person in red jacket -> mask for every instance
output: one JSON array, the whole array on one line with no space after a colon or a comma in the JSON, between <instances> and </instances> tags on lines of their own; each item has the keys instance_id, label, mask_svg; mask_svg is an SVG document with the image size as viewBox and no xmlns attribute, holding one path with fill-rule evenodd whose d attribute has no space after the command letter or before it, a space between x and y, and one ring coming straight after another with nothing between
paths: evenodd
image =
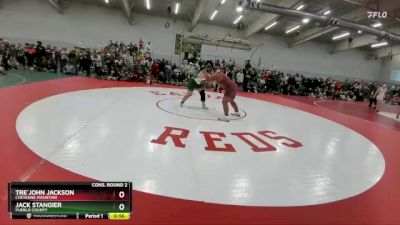
<instances>
[{"instance_id":1,"label":"person in red jacket","mask_svg":"<svg viewBox=\"0 0 400 225\"><path fill-rule=\"evenodd\" d=\"M272 73L271 71L265 71L263 74L263 78L264 80L268 80L270 77L271 79Z\"/></svg>"},{"instance_id":2,"label":"person in red jacket","mask_svg":"<svg viewBox=\"0 0 400 225\"><path fill-rule=\"evenodd\" d=\"M151 66L151 72L152 76L156 78L158 82L159 78L159 66L157 61L155 60L154 60L152 65Z\"/></svg>"},{"instance_id":3,"label":"person in red jacket","mask_svg":"<svg viewBox=\"0 0 400 225\"><path fill-rule=\"evenodd\" d=\"M33 45L26 45L25 50L25 54L27 58L28 63L28 67L32 70L33 70L33 66L34 60L36 56L36 48L33 47Z\"/></svg>"}]
</instances>

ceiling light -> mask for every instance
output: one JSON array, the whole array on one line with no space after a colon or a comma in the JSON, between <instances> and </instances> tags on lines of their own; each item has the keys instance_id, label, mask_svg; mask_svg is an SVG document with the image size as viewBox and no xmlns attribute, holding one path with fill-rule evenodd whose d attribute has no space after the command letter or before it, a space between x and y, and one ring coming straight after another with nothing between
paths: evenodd
<instances>
[{"instance_id":1,"label":"ceiling light","mask_svg":"<svg viewBox=\"0 0 400 225\"><path fill-rule=\"evenodd\" d=\"M362 30L358 30L357 32L358 34L362 34Z\"/></svg>"},{"instance_id":2,"label":"ceiling light","mask_svg":"<svg viewBox=\"0 0 400 225\"><path fill-rule=\"evenodd\" d=\"M221 5L223 5L224 4L226 0L221 0Z\"/></svg>"},{"instance_id":3,"label":"ceiling light","mask_svg":"<svg viewBox=\"0 0 400 225\"><path fill-rule=\"evenodd\" d=\"M375 23L370 25L375 28L383 26L382 25L382 23L380 22Z\"/></svg>"},{"instance_id":4,"label":"ceiling light","mask_svg":"<svg viewBox=\"0 0 400 225\"><path fill-rule=\"evenodd\" d=\"M350 33L348 32L343 33L338 35L333 36L332 39L332 40L336 40L350 35Z\"/></svg>"},{"instance_id":5,"label":"ceiling light","mask_svg":"<svg viewBox=\"0 0 400 225\"><path fill-rule=\"evenodd\" d=\"M383 42L376 43L371 45L371 48L375 48L387 45L389 43L385 41Z\"/></svg>"},{"instance_id":6,"label":"ceiling light","mask_svg":"<svg viewBox=\"0 0 400 225\"><path fill-rule=\"evenodd\" d=\"M304 18L302 21L303 24L307 24L310 20L309 18Z\"/></svg>"},{"instance_id":7,"label":"ceiling light","mask_svg":"<svg viewBox=\"0 0 400 225\"><path fill-rule=\"evenodd\" d=\"M214 18L218 12L218 10L214 10L214 11L211 16L210 19L211 20L215 19Z\"/></svg>"},{"instance_id":8,"label":"ceiling light","mask_svg":"<svg viewBox=\"0 0 400 225\"><path fill-rule=\"evenodd\" d=\"M146 6L147 10L150 10L151 6L150 8L150 0L146 0Z\"/></svg>"},{"instance_id":9,"label":"ceiling light","mask_svg":"<svg viewBox=\"0 0 400 225\"><path fill-rule=\"evenodd\" d=\"M262 0L258 0L256 2L258 3Z\"/></svg>"},{"instance_id":10,"label":"ceiling light","mask_svg":"<svg viewBox=\"0 0 400 225\"><path fill-rule=\"evenodd\" d=\"M265 30L267 30L271 28L277 24L279 22L276 21L266 27Z\"/></svg>"},{"instance_id":11,"label":"ceiling light","mask_svg":"<svg viewBox=\"0 0 400 225\"><path fill-rule=\"evenodd\" d=\"M241 15L232 23L235 24L236 24L242 19L243 15Z\"/></svg>"},{"instance_id":12,"label":"ceiling light","mask_svg":"<svg viewBox=\"0 0 400 225\"><path fill-rule=\"evenodd\" d=\"M299 6L295 9L299 11L300 10L303 8L304 8L305 5L303 4Z\"/></svg>"},{"instance_id":13,"label":"ceiling light","mask_svg":"<svg viewBox=\"0 0 400 225\"><path fill-rule=\"evenodd\" d=\"M175 10L175 14L178 14L180 5L180 3L176 3Z\"/></svg>"},{"instance_id":14,"label":"ceiling light","mask_svg":"<svg viewBox=\"0 0 400 225\"><path fill-rule=\"evenodd\" d=\"M286 31L285 33L288 34L300 28L300 25L298 25Z\"/></svg>"},{"instance_id":15,"label":"ceiling light","mask_svg":"<svg viewBox=\"0 0 400 225\"><path fill-rule=\"evenodd\" d=\"M326 15L331 14L331 10L328 10L324 12L323 15Z\"/></svg>"},{"instance_id":16,"label":"ceiling light","mask_svg":"<svg viewBox=\"0 0 400 225\"><path fill-rule=\"evenodd\" d=\"M105 4L106 2L108 5L109 1L110 0L105 0Z\"/></svg>"}]
</instances>

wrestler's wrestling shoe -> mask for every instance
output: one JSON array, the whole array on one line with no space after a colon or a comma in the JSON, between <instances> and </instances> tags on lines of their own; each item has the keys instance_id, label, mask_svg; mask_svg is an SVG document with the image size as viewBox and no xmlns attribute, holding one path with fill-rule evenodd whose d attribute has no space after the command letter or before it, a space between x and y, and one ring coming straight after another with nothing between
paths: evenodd
<instances>
[{"instance_id":1,"label":"wrestler's wrestling shoe","mask_svg":"<svg viewBox=\"0 0 400 225\"><path fill-rule=\"evenodd\" d=\"M233 116L240 117L242 115L238 112L235 112L230 114Z\"/></svg>"},{"instance_id":2,"label":"wrestler's wrestling shoe","mask_svg":"<svg viewBox=\"0 0 400 225\"><path fill-rule=\"evenodd\" d=\"M230 121L228 117L226 116L221 116L217 119L220 121L229 122Z\"/></svg>"},{"instance_id":3,"label":"wrestler's wrestling shoe","mask_svg":"<svg viewBox=\"0 0 400 225\"><path fill-rule=\"evenodd\" d=\"M203 107L202 105L202 109L206 110L210 110L209 109L208 107L204 105Z\"/></svg>"},{"instance_id":4,"label":"wrestler's wrestling shoe","mask_svg":"<svg viewBox=\"0 0 400 225\"><path fill-rule=\"evenodd\" d=\"M184 106L182 102L180 103L180 107L183 107Z\"/></svg>"}]
</instances>

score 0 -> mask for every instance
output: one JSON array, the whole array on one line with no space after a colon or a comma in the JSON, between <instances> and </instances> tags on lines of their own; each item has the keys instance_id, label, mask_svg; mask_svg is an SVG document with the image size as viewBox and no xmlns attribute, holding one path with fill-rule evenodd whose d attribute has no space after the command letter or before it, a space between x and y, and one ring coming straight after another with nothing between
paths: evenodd
<instances>
[{"instance_id":1,"label":"score 0","mask_svg":"<svg viewBox=\"0 0 400 225\"><path fill-rule=\"evenodd\" d=\"M117 200L129 200L129 194L127 190L117 190L119 191L115 191L114 194L114 199Z\"/></svg>"},{"instance_id":2,"label":"score 0","mask_svg":"<svg viewBox=\"0 0 400 225\"><path fill-rule=\"evenodd\" d=\"M123 191L119 191L118 196L120 199L124 199L125 195L125 192ZM120 211L123 211L125 209L125 205L122 203L120 203L118 207Z\"/></svg>"},{"instance_id":3,"label":"score 0","mask_svg":"<svg viewBox=\"0 0 400 225\"><path fill-rule=\"evenodd\" d=\"M129 196L129 194L126 190L124 191L125 190L120 190L115 193L115 199L116 201L121 200L128 200ZM127 208L126 209L127 205L128 207L127 202L123 201L125 202L120 202L118 205L119 212L120 211L125 211Z\"/></svg>"},{"instance_id":4,"label":"score 0","mask_svg":"<svg viewBox=\"0 0 400 225\"><path fill-rule=\"evenodd\" d=\"M125 192L123 191L119 191L118 196L120 199L124 199L125 195Z\"/></svg>"}]
</instances>

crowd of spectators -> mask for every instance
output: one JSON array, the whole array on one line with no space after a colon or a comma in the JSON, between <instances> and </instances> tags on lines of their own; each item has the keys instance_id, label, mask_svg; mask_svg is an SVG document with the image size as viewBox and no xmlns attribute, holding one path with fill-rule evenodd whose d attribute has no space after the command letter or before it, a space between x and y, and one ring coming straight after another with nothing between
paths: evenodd
<instances>
[{"instance_id":1,"label":"crowd of spectators","mask_svg":"<svg viewBox=\"0 0 400 225\"><path fill-rule=\"evenodd\" d=\"M291 74L285 73L275 70L262 69L262 70L252 68L248 63L243 69L228 64L223 70L233 79L243 91L250 92L254 92L304 96L328 99L333 99L353 101L361 101L375 99L380 92L385 92L385 101L394 104L400 104L400 84L387 84L380 82L367 81L355 79L347 79L343 81L338 79L314 76L309 76L298 74Z\"/></svg>"},{"instance_id":2,"label":"crowd of spectators","mask_svg":"<svg viewBox=\"0 0 400 225\"><path fill-rule=\"evenodd\" d=\"M191 77L196 75L198 71L210 65L214 70L222 70L233 80L237 83L240 89L247 92L252 92L282 94L357 101L362 101L376 97L378 90L382 83L358 80L347 80L343 81L336 79L297 74L287 74L271 68L258 69L252 67L248 61L242 67L233 60L226 61L218 59L211 61L197 59L185 60L179 65L169 60L152 58L151 41L146 43L141 39L137 42L124 43L111 41L100 49L90 49L78 47L57 49L57 47L48 45L44 46L39 40L36 44L27 43L23 44L12 44L0 38L0 73L12 69L23 69L58 72L71 75L77 75L94 76L99 79L131 81L138 81L164 83L182 85ZM387 102L399 103L400 84L387 84L389 88L386 93L385 98ZM215 91L221 91L219 87L214 87Z\"/></svg>"}]
</instances>

